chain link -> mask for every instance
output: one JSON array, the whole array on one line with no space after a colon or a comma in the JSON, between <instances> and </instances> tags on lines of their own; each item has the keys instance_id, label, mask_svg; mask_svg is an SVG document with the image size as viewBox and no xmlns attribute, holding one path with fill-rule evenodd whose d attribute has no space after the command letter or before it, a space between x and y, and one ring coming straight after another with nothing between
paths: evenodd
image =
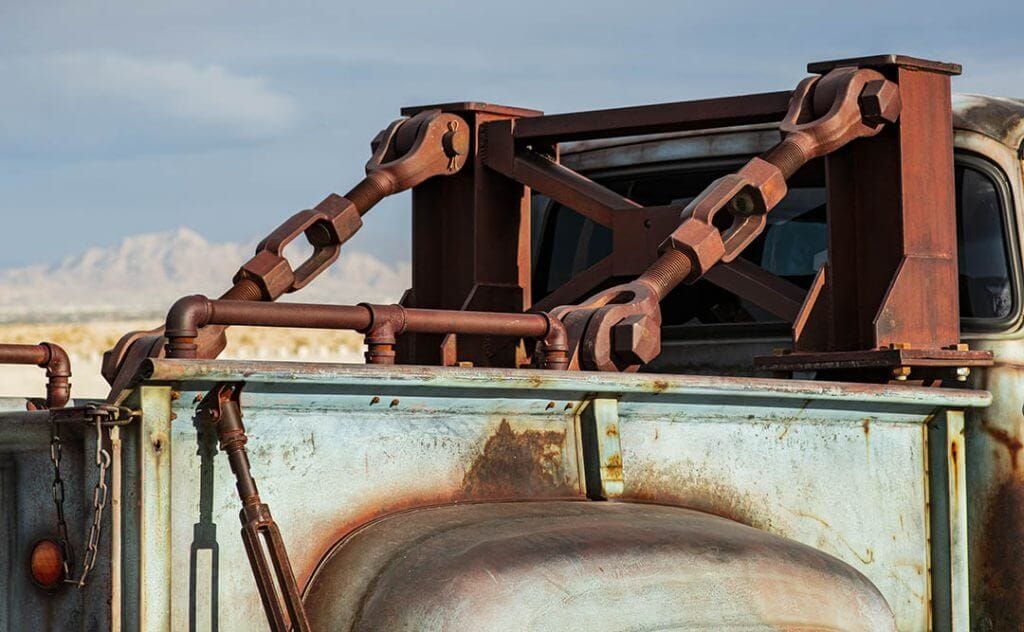
<instances>
[{"instance_id":1,"label":"chain link","mask_svg":"<svg viewBox=\"0 0 1024 632\"><path fill-rule=\"evenodd\" d=\"M60 469L62 454L62 444L59 426L52 414L50 420L50 456L54 471L54 478L52 484L52 496L56 509L58 542L62 555L63 575L65 579L71 576L70 560L75 556L69 540L64 508L65 488Z\"/></svg>"},{"instance_id":2,"label":"chain link","mask_svg":"<svg viewBox=\"0 0 1024 632\"><path fill-rule=\"evenodd\" d=\"M106 474L111 462L110 453L103 448L103 420L118 417L116 409L112 412L108 407L89 407L84 412L85 417L92 420L95 430L95 463L98 471L97 480L93 492L92 510L93 516L86 542L86 547L83 555L81 573L78 579L73 579L71 561L74 557L74 552L70 543L64 509L65 487L60 471L62 455L62 443L56 415L51 415L51 428L50 455L54 470L54 479L52 485L52 493L57 515L58 542L62 553L65 582L75 584L80 588L85 586L86 579L97 563L101 533L103 512L107 503L108 493Z\"/></svg>"},{"instance_id":3,"label":"chain link","mask_svg":"<svg viewBox=\"0 0 1024 632\"><path fill-rule=\"evenodd\" d=\"M106 472L109 467L111 458L109 453L103 447L103 436L101 420L101 415L97 415L95 419L96 441L96 465L98 469L97 483L94 488L93 503L93 517L83 558L82 572L77 584L80 588L84 586L88 574L95 566L98 556L101 531L102 515L107 502L108 492L106 481Z\"/></svg>"}]
</instances>

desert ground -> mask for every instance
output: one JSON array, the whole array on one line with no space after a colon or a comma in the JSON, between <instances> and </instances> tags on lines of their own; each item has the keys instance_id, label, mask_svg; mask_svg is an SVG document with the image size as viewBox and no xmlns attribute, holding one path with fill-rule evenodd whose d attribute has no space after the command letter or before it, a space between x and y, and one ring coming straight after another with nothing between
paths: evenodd
<instances>
[{"instance_id":1,"label":"desert ground","mask_svg":"<svg viewBox=\"0 0 1024 632\"><path fill-rule=\"evenodd\" d=\"M0 339L6 343L34 343L49 341L60 345L68 351L72 362L72 396L77 397L106 397L109 388L99 372L103 351L109 349L125 332L155 327L156 321L134 320L73 323L0 324ZM228 331L228 346L220 358L227 359L304 360L327 362L362 363L362 336L353 332L310 330L282 330L248 327L235 327ZM0 396L42 396L45 379L43 371L36 367L0 366Z\"/></svg>"}]
</instances>

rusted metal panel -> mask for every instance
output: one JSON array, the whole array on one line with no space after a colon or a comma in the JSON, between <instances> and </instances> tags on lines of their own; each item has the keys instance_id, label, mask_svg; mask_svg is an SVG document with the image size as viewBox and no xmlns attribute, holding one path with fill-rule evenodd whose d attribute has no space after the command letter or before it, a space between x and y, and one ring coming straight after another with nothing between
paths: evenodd
<instances>
[{"instance_id":1,"label":"rusted metal panel","mask_svg":"<svg viewBox=\"0 0 1024 632\"><path fill-rule=\"evenodd\" d=\"M619 432L618 401L611 398L596 398L586 402L580 407L579 418L580 432L584 454L588 496L595 499L619 499L623 491L622 454Z\"/></svg>"},{"instance_id":2,"label":"rusted metal panel","mask_svg":"<svg viewBox=\"0 0 1024 632\"><path fill-rule=\"evenodd\" d=\"M246 381L242 403L253 466L260 478L261 496L275 511L301 587L330 545L360 524L400 509L457 501L517 498L585 498L586 489L578 410L601 408L600 419L606 430L614 424L621 451L622 498L691 506L729 517L818 548L846 562L871 579L892 606L901 629L914 629L929 616L925 443L927 420L939 409L987 405L989 394L977 391L718 377L576 373L518 370L154 360L148 364L149 384L174 384L183 394L173 405L178 419L170 426L173 464L171 556L172 629L187 622L195 607L205 614L216 602L223 630L241 613L248 623L262 620L262 610L234 528L237 519L232 480L222 456L202 449L202 435L193 424L194 398L219 381ZM217 552L217 579L199 574L190 583L190 552L204 517L217 528ZM615 473L611 460L603 464L604 492L614 491ZM207 592L192 597L198 585Z\"/></svg>"},{"instance_id":3,"label":"rusted metal panel","mask_svg":"<svg viewBox=\"0 0 1024 632\"><path fill-rule=\"evenodd\" d=\"M756 407L709 397L701 406L686 407L622 402L619 409L625 489L622 498L678 504L711 512L815 546L853 566L879 587L893 609L900 630L927 630L929 618L928 480L925 474L927 417L901 418L883 411L831 410L825 405Z\"/></svg>"},{"instance_id":4,"label":"rusted metal panel","mask_svg":"<svg viewBox=\"0 0 1024 632\"><path fill-rule=\"evenodd\" d=\"M1019 153L1024 139L1024 100L1011 98L964 94L958 94L953 96L953 120L955 128L979 133L996 140Z\"/></svg>"},{"instance_id":5,"label":"rusted metal panel","mask_svg":"<svg viewBox=\"0 0 1024 632\"><path fill-rule=\"evenodd\" d=\"M966 632L970 629L969 594L967 486L966 473L967 469L963 410L948 410L935 415L929 424L928 452L929 468L929 505L932 583L931 588L933 622L935 628Z\"/></svg>"},{"instance_id":6,"label":"rusted metal panel","mask_svg":"<svg viewBox=\"0 0 1024 632\"><path fill-rule=\"evenodd\" d=\"M134 426L136 457L135 483L139 503L136 515L138 519L138 572L137 603L124 603L131 617L137 617L139 629L157 631L179 629L173 622L171 611L173 583L177 563L175 545L173 538L173 513L172 476L177 476L177 470L172 474L172 437L171 388L163 385L142 385L136 391L134 404L144 412L139 426Z\"/></svg>"},{"instance_id":7,"label":"rusted metal panel","mask_svg":"<svg viewBox=\"0 0 1024 632\"><path fill-rule=\"evenodd\" d=\"M513 498L581 498L583 494L573 408L564 401L490 397L483 393L446 394L443 389L405 389L384 384L353 384L340 388L304 388L285 394L270 384L267 392L250 376L241 400L254 472L259 477L261 498L273 508L301 586L325 550L343 534L375 516L405 508L461 500ZM217 526L218 577L196 577L195 583L217 593L193 595L189 572L173 572L172 629L188 621L193 607L207 608L219 603L221 629L231 629L227 612L246 612L248 625L263 618L262 611L235 527L237 521L232 478L223 457L197 448L197 429L193 424L194 396L201 393L185 383L175 411L181 421L172 427L172 457L175 464L171 503L175 508L171 548L177 568L188 569L189 555L204 509L198 500L209 497L209 521Z\"/></svg>"},{"instance_id":8,"label":"rusted metal panel","mask_svg":"<svg viewBox=\"0 0 1024 632\"><path fill-rule=\"evenodd\" d=\"M407 512L378 520L340 542L321 565L307 593L306 602L314 629L363 631L370 630L619 630L790 629L882 632L895 629L890 609L875 587L860 573L819 551L719 517L680 508L620 503L522 502L448 506Z\"/></svg>"},{"instance_id":9,"label":"rusted metal panel","mask_svg":"<svg viewBox=\"0 0 1024 632\"><path fill-rule=\"evenodd\" d=\"M743 378L723 376L644 374L609 375L597 372L566 373L531 370L397 366L386 368L344 364L221 360L217 361L150 359L143 368L146 382L191 383L201 391L217 382L246 381L249 390L266 388L274 391L303 390L308 394L316 391L409 389L422 390L449 388L459 395L469 392L489 392L489 396L502 396L521 400L539 391L576 395L580 400L603 392L623 397L658 395L665 401L676 397L688 400L712 395L804 401L840 401L879 405L894 410L907 410L912 414L931 411L938 407L959 408L984 407L992 402L991 393L981 390L924 388L904 386L783 379ZM496 400L494 405L500 407L503 400Z\"/></svg>"},{"instance_id":10,"label":"rusted metal panel","mask_svg":"<svg viewBox=\"0 0 1024 632\"><path fill-rule=\"evenodd\" d=\"M968 413L966 421L966 445L970 588L971 629L983 632L1020 628L1024 623L1024 607L1020 598L1022 576L1019 561L1024 555L1024 458L1021 454L1024 436L1024 341L987 342L987 347L995 350L1000 360L996 366L984 370L974 378L979 386L995 389L999 395L988 409Z\"/></svg>"},{"instance_id":11,"label":"rusted metal panel","mask_svg":"<svg viewBox=\"0 0 1024 632\"><path fill-rule=\"evenodd\" d=\"M0 630L110 630L110 613L107 605L110 594L110 570L103 560L109 560L110 551L108 538L100 539L99 556L101 563L90 573L87 584L81 589L71 585L62 585L52 592L40 588L32 582L29 572L29 554L37 540L57 537L55 507L52 498L53 467L50 458L50 437L47 411L25 411L26 400L22 398L0 398L0 517ZM76 553L82 553L91 517L90 511L97 471L90 461L93 454L92 434L70 423L62 431L62 462L61 473L65 490L64 508L70 539ZM109 533L110 517L108 512L103 519L103 531ZM76 556L75 570L80 570L81 558Z\"/></svg>"}]
</instances>

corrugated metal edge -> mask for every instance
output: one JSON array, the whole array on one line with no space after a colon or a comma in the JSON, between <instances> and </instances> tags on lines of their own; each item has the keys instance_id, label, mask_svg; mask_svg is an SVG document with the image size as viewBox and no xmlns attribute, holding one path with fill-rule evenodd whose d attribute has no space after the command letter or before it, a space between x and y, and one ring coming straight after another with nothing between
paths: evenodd
<instances>
[{"instance_id":1,"label":"corrugated metal edge","mask_svg":"<svg viewBox=\"0 0 1024 632\"><path fill-rule=\"evenodd\" d=\"M345 385L375 387L446 387L465 390L496 391L567 391L591 394L613 393L620 397L636 394L651 396L696 395L726 395L741 397L905 404L918 406L963 408L988 406L992 400L991 394L981 390L926 388L909 386L714 376L647 374L616 374L593 372L558 372L523 369L518 370L475 368L409 366L376 366L327 363L272 362L149 359L142 367L140 378L150 382L195 382L246 381L251 391L267 384Z\"/></svg>"}]
</instances>

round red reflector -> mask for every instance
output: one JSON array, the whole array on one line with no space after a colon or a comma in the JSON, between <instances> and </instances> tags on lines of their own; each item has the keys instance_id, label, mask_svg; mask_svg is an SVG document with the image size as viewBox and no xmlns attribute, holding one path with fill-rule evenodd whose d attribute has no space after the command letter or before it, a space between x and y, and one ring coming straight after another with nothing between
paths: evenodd
<instances>
[{"instance_id":1,"label":"round red reflector","mask_svg":"<svg viewBox=\"0 0 1024 632\"><path fill-rule=\"evenodd\" d=\"M52 589L60 585L64 578L63 562L61 549L58 543L49 539L42 539L35 544L32 550L30 558L30 568L33 581L42 588Z\"/></svg>"}]
</instances>

